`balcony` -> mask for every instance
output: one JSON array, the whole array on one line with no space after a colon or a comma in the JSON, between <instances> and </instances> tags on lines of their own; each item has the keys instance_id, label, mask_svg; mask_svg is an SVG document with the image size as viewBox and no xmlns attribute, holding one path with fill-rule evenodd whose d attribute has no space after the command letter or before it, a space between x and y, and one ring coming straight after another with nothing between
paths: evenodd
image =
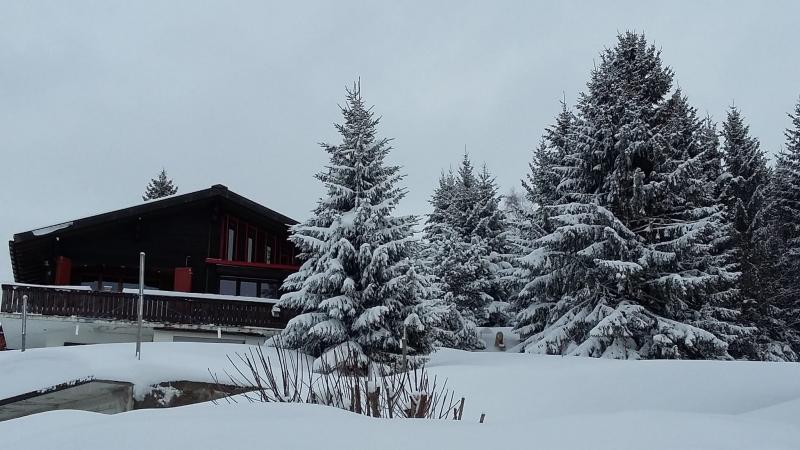
<instances>
[{"instance_id":1,"label":"balcony","mask_svg":"<svg viewBox=\"0 0 800 450\"><path fill-rule=\"evenodd\" d=\"M143 320L151 326L168 328L174 326L283 329L291 316L286 312L272 311L276 300L222 296L218 295L163 291L145 291L143 307ZM27 308L28 314L34 315L128 322L137 322L138 294L130 290L119 292L94 291L77 287L41 286L3 284L0 305L0 313L21 314L23 306L23 295L28 295Z\"/></svg>"}]
</instances>

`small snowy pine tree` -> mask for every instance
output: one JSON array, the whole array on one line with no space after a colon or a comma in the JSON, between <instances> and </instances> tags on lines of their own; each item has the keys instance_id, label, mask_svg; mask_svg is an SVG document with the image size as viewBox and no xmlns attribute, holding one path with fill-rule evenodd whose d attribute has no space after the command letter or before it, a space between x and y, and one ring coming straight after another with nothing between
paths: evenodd
<instances>
[{"instance_id":1,"label":"small snowy pine tree","mask_svg":"<svg viewBox=\"0 0 800 450\"><path fill-rule=\"evenodd\" d=\"M158 176L150 181L146 188L145 194L143 195L142 199L146 201L160 198L176 194L178 191L178 187L174 185L172 180L167 177L166 171L162 169Z\"/></svg>"}]
</instances>

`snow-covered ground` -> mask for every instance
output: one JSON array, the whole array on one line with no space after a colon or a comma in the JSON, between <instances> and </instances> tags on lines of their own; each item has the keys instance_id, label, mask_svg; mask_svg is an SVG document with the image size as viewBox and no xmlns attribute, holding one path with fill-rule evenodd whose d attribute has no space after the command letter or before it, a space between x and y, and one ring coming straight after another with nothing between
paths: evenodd
<instances>
[{"instance_id":1,"label":"snow-covered ground","mask_svg":"<svg viewBox=\"0 0 800 450\"><path fill-rule=\"evenodd\" d=\"M462 450L508 448L571 449L727 449L800 449L800 364L696 361L624 361L502 353L476 353L442 350L435 354L429 366L432 374L448 377L450 386L467 398L463 422L415 420L378 420L320 406L275 404L203 404L165 410L142 410L111 416L75 411L52 412L0 423L0 449L177 449L261 448L388 449L429 448ZM132 381L141 385L180 379L209 380L208 369L219 372L230 366L224 355L247 348L239 345L179 343L153 343L144 345L142 362L134 360L132 344L40 349L0 353L0 398L72 379L90 376ZM477 424L480 413L486 413L486 424Z\"/></svg>"}]
</instances>

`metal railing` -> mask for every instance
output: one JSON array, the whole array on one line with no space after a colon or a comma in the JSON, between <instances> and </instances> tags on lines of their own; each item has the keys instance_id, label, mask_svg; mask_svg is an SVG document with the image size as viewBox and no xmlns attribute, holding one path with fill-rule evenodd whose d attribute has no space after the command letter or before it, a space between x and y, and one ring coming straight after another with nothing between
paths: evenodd
<instances>
[{"instance_id":1,"label":"metal railing","mask_svg":"<svg viewBox=\"0 0 800 450\"><path fill-rule=\"evenodd\" d=\"M137 322L137 295L130 293L95 291L57 287L46 287L2 284L1 313L22 313L23 294L28 296L27 309L29 314L48 316L76 317L103 320ZM272 311L273 303L192 297L191 293L178 296L170 295L145 294L143 309L143 318L146 322L166 324L197 325L240 327L284 328L289 318L285 311L275 317Z\"/></svg>"}]
</instances>

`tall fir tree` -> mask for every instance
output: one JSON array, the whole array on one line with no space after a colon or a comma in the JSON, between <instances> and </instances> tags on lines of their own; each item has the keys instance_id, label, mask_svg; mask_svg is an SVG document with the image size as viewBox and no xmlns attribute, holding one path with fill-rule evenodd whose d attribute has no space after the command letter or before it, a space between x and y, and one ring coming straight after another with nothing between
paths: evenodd
<instances>
[{"instance_id":1,"label":"tall fir tree","mask_svg":"<svg viewBox=\"0 0 800 450\"><path fill-rule=\"evenodd\" d=\"M562 109L553 126L547 128L540 144L534 152L532 160L529 164L529 171L522 183L528 201L534 203L539 207L550 206L554 205L561 197L559 187L565 167L564 160L569 154L570 135L575 119L574 115L567 107L566 103L562 100L561 105ZM561 186L562 190L567 186Z\"/></svg>"},{"instance_id":2,"label":"tall fir tree","mask_svg":"<svg viewBox=\"0 0 800 450\"><path fill-rule=\"evenodd\" d=\"M502 198L499 194L495 178L491 175L484 163L477 177L476 200L474 210L479 219L473 233L486 242L488 253L482 256L489 268L491 274L488 283L487 293L492 299L488 306L489 317L484 324L491 326L507 326L511 319L511 305L508 301L514 290L514 286L506 279L513 269L509 251L508 218L501 206Z\"/></svg>"},{"instance_id":3,"label":"tall fir tree","mask_svg":"<svg viewBox=\"0 0 800 450\"><path fill-rule=\"evenodd\" d=\"M156 199L176 194L178 191L178 187L174 184L172 180L168 178L166 171L162 169L158 176L150 181L146 187L146 191L142 198L145 201Z\"/></svg>"},{"instance_id":4,"label":"tall fir tree","mask_svg":"<svg viewBox=\"0 0 800 450\"><path fill-rule=\"evenodd\" d=\"M527 274L527 282L519 296L522 301L518 329L526 340L521 347L528 352L627 358L727 358L727 344L712 333L690 323L699 313L699 297L714 291L720 280L715 268L703 267L720 213L699 197L697 186L702 183L700 149L692 147L698 122L680 94L668 98L673 71L662 66L659 52L640 35L627 33L620 35L616 47L605 51L577 105L578 113L569 131L558 189L561 193L556 204L543 206L543 227L546 234L536 240L533 252L519 259Z\"/></svg>"},{"instance_id":5,"label":"tall fir tree","mask_svg":"<svg viewBox=\"0 0 800 450\"><path fill-rule=\"evenodd\" d=\"M431 275L431 295L433 310L443 311L444 316L434 327L438 345L448 347L464 349L482 349L483 345L478 336L476 328L479 322L489 320L488 303L483 295L487 287L485 280L488 270L480 256L487 250L483 245L472 245L463 241L459 233L447 223L429 223L426 227L426 240L428 252L425 257L426 273Z\"/></svg>"},{"instance_id":6,"label":"tall fir tree","mask_svg":"<svg viewBox=\"0 0 800 450\"><path fill-rule=\"evenodd\" d=\"M451 286L457 283L455 277L463 274L451 270L453 265L465 258L455 244L461 242L460 233L454 227L455 217L460 217L456 212L454 201L457 188L456 175L450 170L441 174L438 184L430 200L433 209L424 228L425 232L419 260L422 262L422 271L428 278L430 287L429 295L420 307L418 314L431 332L435 346L470 350L483 348L478 336L473 313L455 298ZM466 290L471 290L469 285Z\"/></svg>"},{"instance_id":7,"label":"tall fir tree","mask_svg":"<svg viewBox=\"0 0 800 450\"><path fill-rule=\"evenodd\" d=\"M733 253L723 246L731 225L717 193L723 159L719 151L715 127L708 119L700 121L681 89L677 89L663 107L661 114L664 121L662 132L666 145L661 152L664 171L669 174L661 188L667 190L648 209L668 227L676 226L682 229L678 240L671 242L671 248L681 260L680 269L688 283L684 284L679 296L671 296L676 300L680 298L678 318L712 332L728 344L729 353L737 357L749 348L755 329L744 320L736 302L735 284L739 275L735 268ZM659 236L650 236L650 240L660 241ZM669 235L675 233L663 233L670 239Z\"/></svg>"},{"instance_id":8,"label":"tall fir tree","mask_svg":"<svg viewBox=\"0 0 800 450\"><path fill-rule=\"evenodd\" d=\"M461 175L457 176L451 171L442 175L430 201L433 208L424 229L425 252L424 257L425 270L432 280L432 298L439 301L438 308L447 311L446 320L442 320L439 328L437 345L466 349L475 349L484 347L478 338L476 325L489 319L488 305L491 299L487 300L488 278L491 273L488 265L482 257L490 254L486 240L475 237L474 242L464 240L465 219L469 216L463 205L468 203L462 191L465 184ZM466 180L466 184L474 191L476 180L472 177Z\"/></svg>"},{"instance_id":9,"label":"tall fir tree","mask_svg":"<svg viewBox=\"0 0 800 450\"><path fill-rule=\"evenodd\" d=\"M542 232L539 222L536 218L536 213L540 208L529 201L528 196L512 188L503 198L503 209L506 220L505 242L507 246L507 260L511 261L511 275L506 275L513 278L514 266L517 257L529 253L532 249L532 240L541 236Z\"/></svg>"},{"instance_id":10,"label":"tall fir tree","mask_svg":"<svg viewBox=\"0 0 800 450\"><path fill-rule=\"evenodd\" d=\"M301 251L299 257L303 262L300 270L287 278L282 287L289 292L281 296L279 305L299 311L299 315L291 320L282 334L282 342L316 357L315 366L319 371L340 367L362 371L372 362L394 366L400 362L404 325L409 336L409 350L412 360L420 360L432 349L430 337L417 313L420 300L423 296L424 278L418 276L412 260L417 250L413 236L414 216L394 216L394 210L407 191L399 185L403 177L398 166L387 165L385 160L391 149L388 139L377 137L378 119L365 104L358 84L347 91L346 103L342 110L344 122L336 127L343 139L339 145L322 144L330 157L330 164L316 176L327 188L327 195L319 201L312 218L292 227L290 239Z\"/></svg>"},{"instance_id":11,"label":"tall fir tree","mask_svg":"<svg viewBox=\"0 0 800 450\"><path fill-rule=\"evenodd\" d=\"M721 178L721 200L727 209L728 219L731 224L730 231L730 248L740 275L738 282L739 306L745 321L754 326L760 322L760 305L765 299L762 294L761 275L761 268L765 255L755 236L764 201L765 190L770 177L770 173L765 155L760 148L758 140L751 136L740 111L732 106L723 125L723 142L724 172Z\"/></svg>"},{"instance_id":12,"label":"tall fir tree","mask_svg":"<svg viewBox=\"0 0 800 450\"><path fill-rule=\"evenodd\" d=\"M465 319L477 325L488 325L503 324L508 320L507 287L503 280L503 273L511 266L506 259L507 251L505 215L500 207L500 199L494 179L485 167L477 175L469 157L466 153L456 173L443 174L431 199L433 209L426 226L426 239L430 244L432 255L429 259L431 270L446 300L454 303Z\"/></svg>"},{"instance_id":13,"label":"tall fir tree","mask_svg":"<svg viewBox=\"0 0 800 450\"><path fill-rule=\"evenodd\" d=\"M546 216L553 206L560 203L567 185L560 183L567 179L564 175L574 172L574 167L569 165L575 156L571 148L573 127L575 120L574 114L568 110L566 103L562 101L560 114L556 117L555 124L547 128L539 145L534 152L529 167L529 172L522 181L525 197L531 208L523 213L519 221L525 225L517 225L517 237L514 242L517 254L514 274L516 293L513 299L517 312L516 321L516 330L523 336L531 336L543 330L558 301L557 294L552 295L542 288L541 284L531 284L546 263L539 258L540 238L556 230Z\"/></svg>"},{"instance_id":14,"label":"tall fir tree","mask_svg":"<svg viewBox=\"0 0 800 450\"><path fill-rule=\"evenodd\" d=\"M707 199L709 206L715 208L719 217L718 225L709 244L708 252L700 262L708 270L714 272L719 276L715 291L705 295L704 303L699 316L694 322L703 328L712 330L729 344L729 352L732 356L741 358L745 355L754 355L753 339L757 331L742 314L738 287L739 275L735 249L732 245L733 227L732 217L722 199L722 192L726 178L723 174L723 157L720 150L719 135L716 124L707 116L697 130L696 145L700 152L698 156L701 178L696 187L701 197Z\"/></svg>"},{"instance_id":15,"label":"tall fir tree","mask_svg":"<svg viewBox=\"0 0 800 450\"><path fill-rule=\"evenodd\" d=\"M792 123L785 133L786 145L778 156L774 172L766 194L767 202L759 228L755 231L755 240L763 244L766 257L762 263L763 267L760 288L765 294L759 309L763 333L762 344L764 359L797 361L800 357L800 100L798 100L793 114L789 114Z\"/></svg>"}]
</instances>

